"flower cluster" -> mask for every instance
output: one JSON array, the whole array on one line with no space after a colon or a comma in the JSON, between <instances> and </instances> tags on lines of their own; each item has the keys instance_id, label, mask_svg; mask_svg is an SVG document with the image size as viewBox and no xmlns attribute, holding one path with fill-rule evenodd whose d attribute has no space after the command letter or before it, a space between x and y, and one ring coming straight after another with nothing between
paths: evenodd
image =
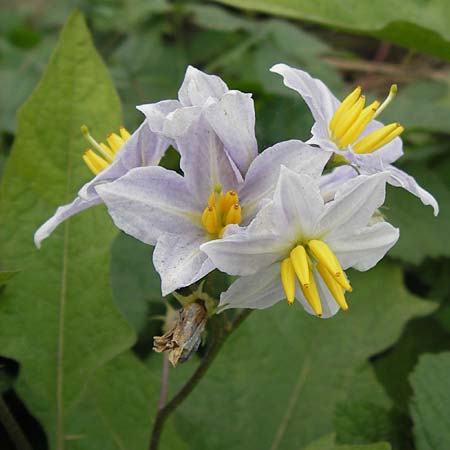
<instances>
[{"instance_id":1,"label":"flower cluster","mask_svg":"<svg viewBox=\"0 0 450 450\"><path fill-rule=\"evenodd\" d=\"M402 155L401 124L395 123L384 125L375 120L395 96L395 84L384 102L376 101L367 106L359 86L340 103L323 83L302 71L278 63L270 70L282 75L286 86L298 92L309 106L315 120L310 141L288 140L259 152L255 135L255 112L251 95L230 89L219 77L206 74L192 67L188 68L177 99L137 106L146 118L132 136L124 129L107 137L108 145L96 142L84 125L82 131L93 149L88 149L82 157L95 177L80 190L77 197L71 204L60 207L50 219L36 231L35 240L37 246L64 220L85 209L103 202L117 227L145 243L154 246L153 263L161 278L161 290L164 295L193 284L217 268L239 278L221 295L219 311L229 308L266 308L285 297L290 305L297 299L308 313L324 318L331 317L340 309L349 309L344 293L353 291L345 271L349 268L365 271L374 266L397 241L400 231L385 221L378 209L384 204L386 183L406 189L438 213L438 205L433 196L420 187L412 177L392 165ZM170 145L179 153L181 174L158 165Z\"/></svg>"}]
</instances>

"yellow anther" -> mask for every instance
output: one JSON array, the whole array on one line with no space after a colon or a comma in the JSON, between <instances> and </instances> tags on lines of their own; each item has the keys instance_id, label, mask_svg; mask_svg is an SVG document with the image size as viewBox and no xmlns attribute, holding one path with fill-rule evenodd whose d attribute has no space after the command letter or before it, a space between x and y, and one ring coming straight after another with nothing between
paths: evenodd
<instances>
[{"instance_id":1,"label":"yellow anther","mask_svg":"<svg viewBox=\"0 0 450 450\"><path fill-rule=\"evenodd\" d=\"M379 142L374 150L376 150L382 147L403 133L404 129L404 127L399 124L398 123L398 127L392 131L389 135Z\"/></svg>"},{"instance_id":2,"label":"yellow anther","mask_svg":"<svg viewBox=\"0 0 450 450\"><path fill-rule=\"evenodd\" d=\"M339 142L339 146L343 148L354 142L359 136L363 130L367 125L373 118L379 105L379 101L375 101L370 105L363 109L359 116L342 137Z\"/></svg>"},{"instance_id":3,"label":"yellow anther","mask_svg":"<svg viewBox=\"0 0 450 450\"><path fill-rule=\"evenodd\" d=\"M228 191L221 199L221 209L224 214L226 214L232 205L239 203L239 199L237 193L234 191Z\"/></svg>"},{"instance_id":4,"label":"yellow anther","mask_svg":"<svg viewBox=\"0 0 450 450\"><path fill-rule=\"evenodd\" d=\"M334 136L338 139L342 137L359 116L364 108L365 102L365 97L361 96L357 101L350 109L347 113L342 116L342 117L337 123L334 130Z\"/></svg>"},{"instance_id":5,"label":"yellow anther","mask_svg":"<svg viewBox=\"0 0 450 450\"><path fill-rule=\"evenodd\" d=\"M110 147L114 153L116 153L124 143L124 141L120 136L115 133L111 133L107 135L107 141Z\"/></svg>"},{"instance_id":6,"label":"yellow anther","mask_svg":"<svg viewBox=\"0 0 450 450\"><path fill-rule=\"evenodd\" d=\"M222 227L219 232L218 234L218 238L221 239L222 239L224 233L226 229L226 225L225 227Z\"/></svg>"},{"instance_id":7,"label":"yellow anther","mask_svg":"<svg viewBox=\"0 0 450 450\"><path fill-rule=\"evenodd\" d=\"M123 140L126 141L129 139L130 135L130 134L127 129L123 126L122 125L119 129L120 135Z\"/></svg>"},{"instance_id":8,"label":"yellow anther","mask_svg":"<svg viewBox=\"0 0 450 450\"><path fill-rule=\"evenodd\" d=\"M237 203L233 204L226 214L225 225L234 224L239 224L241 221L241 207L239 203Z\"/></svg>"},{"instance_id":9,"label":"yellow anther","mask_svg":"<svg viewBox=\"0 0 450 450\"><path fill-rule=\"evenodd\" d=\"M217 232L217 216L216 211L214 206L207 206L203 212L202 217L202 223L205 228L207 232L213 234Z\"/></svg>"},{"instance_id":10,"label":"yellow anther","mask_svg":"<svg viewBox=\"0 0 450 450\"><path fill-rule=\"evenodd\" d=\"M305 248L301 245L299 245L293 249L290 254L290 258L293 264L294 270L301 285L305 288L309 287L310 281L310 270L308 262L308 257Z\"/></svg>"},{"instance_id":11,"label":"yellow anther","mask_svg":"<svg viewBox=\"0 0 450 450\"><path fill-rule=\"evenodd\" d=\"M404 128L398 123L392 123L372 132L366 136L353 146L354 151L357 153L370 153L376 150L390 141L403 132ZM390 137L392 133L393 137L385 142L386 138Z\"/></svg>"},{"instance_id":12,"label":"yellow anther","mask_svg":"<svg viewBox=\"0 0 450 450\"><path fill-rule=\"evenodd\" d=\"M395 84L391 85L389 93L387 97L383 102L379 108L378 108L376 113L374 116L374 118L380 115L384 110L392 101L395 97L397 93L397 86L398 85Z\"/></svg>"},{"instance_id":13,"label":"yellow anther","mask_svg":"<svg viewBox=\"0 0 450 450\"><path fill-rule=\"evenodd\" d=\"M335 112L330 122L330 129L333 130L336 126L338 122L341 118L354 104L358 99L361 93L361 89L359 86L345 98Z\"/></svg>"},{"instance_id":14,"label":"yellow anther","mask_svg":"<svg viewBox=\"0 0 450 450\"><path fill-rule=\"evenodd\" d=\"M215 193L216 192L212 191L209 196L208 201L208 206L212 207L215 206Z\"/></svg>"},{"instance_id":15,"label":"yellow anther","mask_svg":"<svg viewBox=\"0 0 450 450\"><path fill-rule=\"evenodd\" d=\"M317 264L317 269L320 275L327 286L329 290L336 302L344 311L348 311L348 305L345 298L342 288L337 282L334 277L330 274L324 265L320 263Z\"/></svg>"},{"instance_id":16,"label":"yellow anther","mask_svg":"<svg viewBox=\"0 0 450 450\"><path fill-rule=\"evenodd\" d=\"M310 271L310 282L309 286L305 289L301 284L301 288L304 295L309 304L317 316L322 316L322 307L317 287L312 271Z\"/></svg>"},{"instance_id":17,"label":"yellow anther","mask_svg":"<svg viewBox=\"0 0 450 450\"><path fill-rule=\"evenodd\" d=\"M280 273L282 286L284 290L288 304L292 305L294 303L295 295L295 274L293 266L290 258L287 258L282 261L280 269Z\"/></svg>"},{"instance_id":18,"label":"yellow anther","mask_svg":"<svg viewBox=\"0 0 450 450\"><path fill-rule=\"evenodd\" d=\"M90 149L86 149L82 157L84 161L93 174L96 175L103 170L109 165L108 162L94 152Z\"/></svg>"},{"instance_id":19,"label":"yellow anther","mask_svg":"<svg viewBox=\"0 0 450 450\"><path fill-rule=\"evenodd\" d=\"M308 242L308 246L316 260L324 265L327 269L334 277L338 277L342 276L343 271L333 252L332 251L325 242L318 240L312 240Z\"/></svg>"},{"instance_id":20,"label":"yellow anther","mask_svg":"<svg viewBox=\"0 0 450 450\"><path fill-rule=\"evenodd\" d=\"M102 149L103 149L102 154L103 155L111 162L114 160L115 154L109 147L102 142L98 145L100 145ZM109 156L106 156L107 155Z\"/></svg>"}]
</instances>

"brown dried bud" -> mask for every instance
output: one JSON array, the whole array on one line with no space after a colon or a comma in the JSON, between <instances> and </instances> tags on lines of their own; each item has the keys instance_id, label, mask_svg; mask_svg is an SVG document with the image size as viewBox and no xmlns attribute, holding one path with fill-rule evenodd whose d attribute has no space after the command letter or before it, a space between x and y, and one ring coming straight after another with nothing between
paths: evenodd
<instances>
[{"instance_id":1,"label":"brown dried bud","mask_svg":"<svg viewBox=\"0 0 450 450\"><path fill-rule=\"evenodd\" d=\"M179 310L179 314L174 326L162 336L155 336L153 350L159 353L167 351L169 360L175 368L177 362L184 362L188 360L192 354L196 352L199 347L202 340L202 336L207 320L207 311L203 301L199 300L189 304Z\"/></svg>"}]
</instances>

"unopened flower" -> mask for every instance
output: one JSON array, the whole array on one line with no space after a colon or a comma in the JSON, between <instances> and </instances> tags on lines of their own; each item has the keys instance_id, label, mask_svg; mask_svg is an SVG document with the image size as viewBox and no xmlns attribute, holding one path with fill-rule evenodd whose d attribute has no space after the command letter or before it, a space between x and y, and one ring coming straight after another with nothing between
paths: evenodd
<instances>
[{"instance_id":1,"label":"unopened flower","mask_svg":"<svg viewBox=\"0 0 450 450\"><path fill-rule=\"evenodd\" d=\"M177 145L181 153L181 167L184 175L159 167L136 168L115 182L97 186L97 191L105 203L116 225L125 232L150 245L156 245L153 257L154 266L161 276L163 296L181 287L191 285L214 269L214 265L200 249L201 244L221 237L228 226L237 224L248 225L264 201L272 197L281 165L287 165L297 172L303 172L315 177L319 177L329 157L328 153L295 140L279 143L261 153L252 161L243 181L225 150L224 145L207 121L201 120L190 127L190 131L177 139ZM236 139L239 140L239 128L236 128Z\"/></svg>"},{"instance_id":2,"label":"unopened flower","mask_svg":"<svg viewBox=\"0 0 450 450\"><path fill-rule=\"evenodd\" d=\"M131 168L158 164L169 145L169 141L165 138L152 132L146 119L131 136L123 127L120 131L120 136L114 133L107 136L108 145L96 141L90 134L86 126L82 126L82 132L88 140L92 148L87 149L82 156L87 166L95 176L80 189L76 198L69 204L59 207L53 216L44 223L36 232L34 238L36 246L40 247L42 241L50 235L59 224L74 215L84 210L101 203L101 199L94 188L101 183L113 181L128 172Z\"/></svg>"},{"instance_id":3,"label":"unopened flower","mask_svg":"<svg viewBox=\"0 0 450 450\"><path fill-rule=\"evenodd\" d=\"M385 221L371 222L372 217L385 199L385 185L388 173L365 176L361 175L342 184L331 201L325 203L321 195L318 180L304 174L297 174L283 166L272 202L259 211L252 223L246 228L235 227L227 230L223 239L203 244L201 248L219 269L233 275L241 275L221 297L221 308L267 308L285 297L290 305L297 299L308 313L325 318L332 316L340 309L349 309L344 294L352 290L344 270L351 267L364 271L374 266L397 241L399 234L398 230Z\"/></svg>"},{"instance_id":4,"label":"unopened flower","mask_svg":"<svg viewBox=\"0 0 450 450\"><path fill-rule=\"evenodd\" d=\"M397 85L392 85L389 94L383 102L375 101L367 106L360 87L356 88L341 102L336 98L323 82L312 77L307 73L284 64L276 64L270 70L283 76L284 84L288 87L298 92L303 98L312 112L315 122L312 129L312 137L307 143L319 145L322 149L332 152L336 155L336 160L354 166L357 170L350 170L346 167L339 167L335 169L334 179L355 177L358 173L371 174L385 171L389 172L388 183L394 186L401 187L418 197L426 205L431 205L436 216L439 210L438 204L432 195L419 186L414 178L391 164L403 155L402 141L399 137L404 130L403 126L398 123L392 123L385 126L376 119L394 98L397 91Z\"/></svg>"}]
</instances>

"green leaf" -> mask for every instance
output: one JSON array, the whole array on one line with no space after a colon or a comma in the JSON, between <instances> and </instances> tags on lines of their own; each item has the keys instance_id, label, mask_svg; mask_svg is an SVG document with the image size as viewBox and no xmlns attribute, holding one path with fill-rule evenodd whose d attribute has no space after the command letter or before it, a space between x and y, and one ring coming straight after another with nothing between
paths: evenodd
<instances>
[{"instance_id":1,"label":"green leaf","mask_svg":"<svg viewBox=\"0 0 450 450\"><path fill-rule=\"evenodd\" d=\"M449 372L450 374L450 352L437 355L424 355L420 358L419 363L410 378L411 384L414 392L414 396L411 403L411 412L414 422L414 430L416 446L417 450L447 450L450 442L450 405L449 401L450 383Z\"/></svg>"},{"instance_id":2,"label":"green leaf","mask_svg":"<svg viewBox=\"0 0 450 450\"><path fill-rule=\"evenodd\" d=\"M433 172L423 167L410 164L403 169L415 177L421 185L435 196L441 207L439 215L435 217L430 206L425 207L417 197L400 188L388 187L386 205L382 210L389 222L400 228L400 239L388 254L408 263L419 264L427 257L450 256L450 241L448 237L448 230L450 226L450 209L446 207L450 199L450 190Z\"/></svg>"},{"instance_id":3,"label":"green leaf","mask_svg":"<svg viewBox=\"0 0 450 450\"><path fill-rule=\"evenodd\" d=\"M76 11L68 20L61 34L59 43L37 88L19 113L17 137L5 170L0 191L0 256L24 270L9 282L0 305L0 347L3 355L20 361L21 369L16 388L30 410L44 425L51 448L64 449L73 412L89 379L97 369L134 343L134 334L114 306L109 285L109 253L111 241L118 234L102 207L89 210L64 223L44 244L41 251L35 249L32 239L35 229L52 214L57 206L71 201L81 186L91 177L81 158L85 143L79 129L81 124L87 123L97 136L103 136L121 124L120 103L106 69L94 48L82 15Z\"/></svg>"},{"instance_id":4,"label":"green leaf","mask_svg":"<svg viewBox=\"0 0 450 450\"><path fill-rule=\"evenodd\" d=\"M10 280L21 271L16 270L18 271L4 271L0 272L0 285L7 283Z\"/></svg>"},{"instance_id":5,"label":"green leaf","mask_svg":"<svg viewBox=\"0 0 450 450\"><path fill-rule=\"evenodd\" d=\"M435 307L408 294L403 286L402 273L398 266L386 263L366 273L352 273L351 278L354 291L349 297L350 311L328 320L320 320L305 313L300 306L289 308L285 302L267 310L254 312L231 337L198 387L176 413L175 424L180 435L196 449L247 449L250 442L254 448L270 448L274 450L300 448L333 429L332 421L336 403L347 398L355 370L361 367L370 356L380 352L395 342L409 318L430 313ZM203 430L215 430L207 433Z\"/></svg>"},{"instance_id":6,"label":"green leaf","mask_svg":"<svg viewBox=\"0 0 450 450\"><path fill-rule=\"evenodd\" d=\"M337 0L321 0L313 2L306 0L217 0L216 1L240 8L258 11L317 23L339 29L343 29L357 33L369 34L403 46L439 56L445 59L450 59L450 31L448 25L448 19L450 15L450 8L446 0L436 0L427 4L425 10L423 4L410 0L379 0L369 3L354 1L341 2Z\"/></svg>"},{"instance_id":7,"label":"green leaf","mask_svg":"<svg viewBox=\"0 0 450 450\"><path fill-rule=\"evenodd\" d=\"M315 441L306 447L301 450L391 450L391 446L387 443L376 443L365 445L345 445L343 446L335 445L334 440L334 434L323 436L323 437Z\"/></svg>"}]
</instances>

